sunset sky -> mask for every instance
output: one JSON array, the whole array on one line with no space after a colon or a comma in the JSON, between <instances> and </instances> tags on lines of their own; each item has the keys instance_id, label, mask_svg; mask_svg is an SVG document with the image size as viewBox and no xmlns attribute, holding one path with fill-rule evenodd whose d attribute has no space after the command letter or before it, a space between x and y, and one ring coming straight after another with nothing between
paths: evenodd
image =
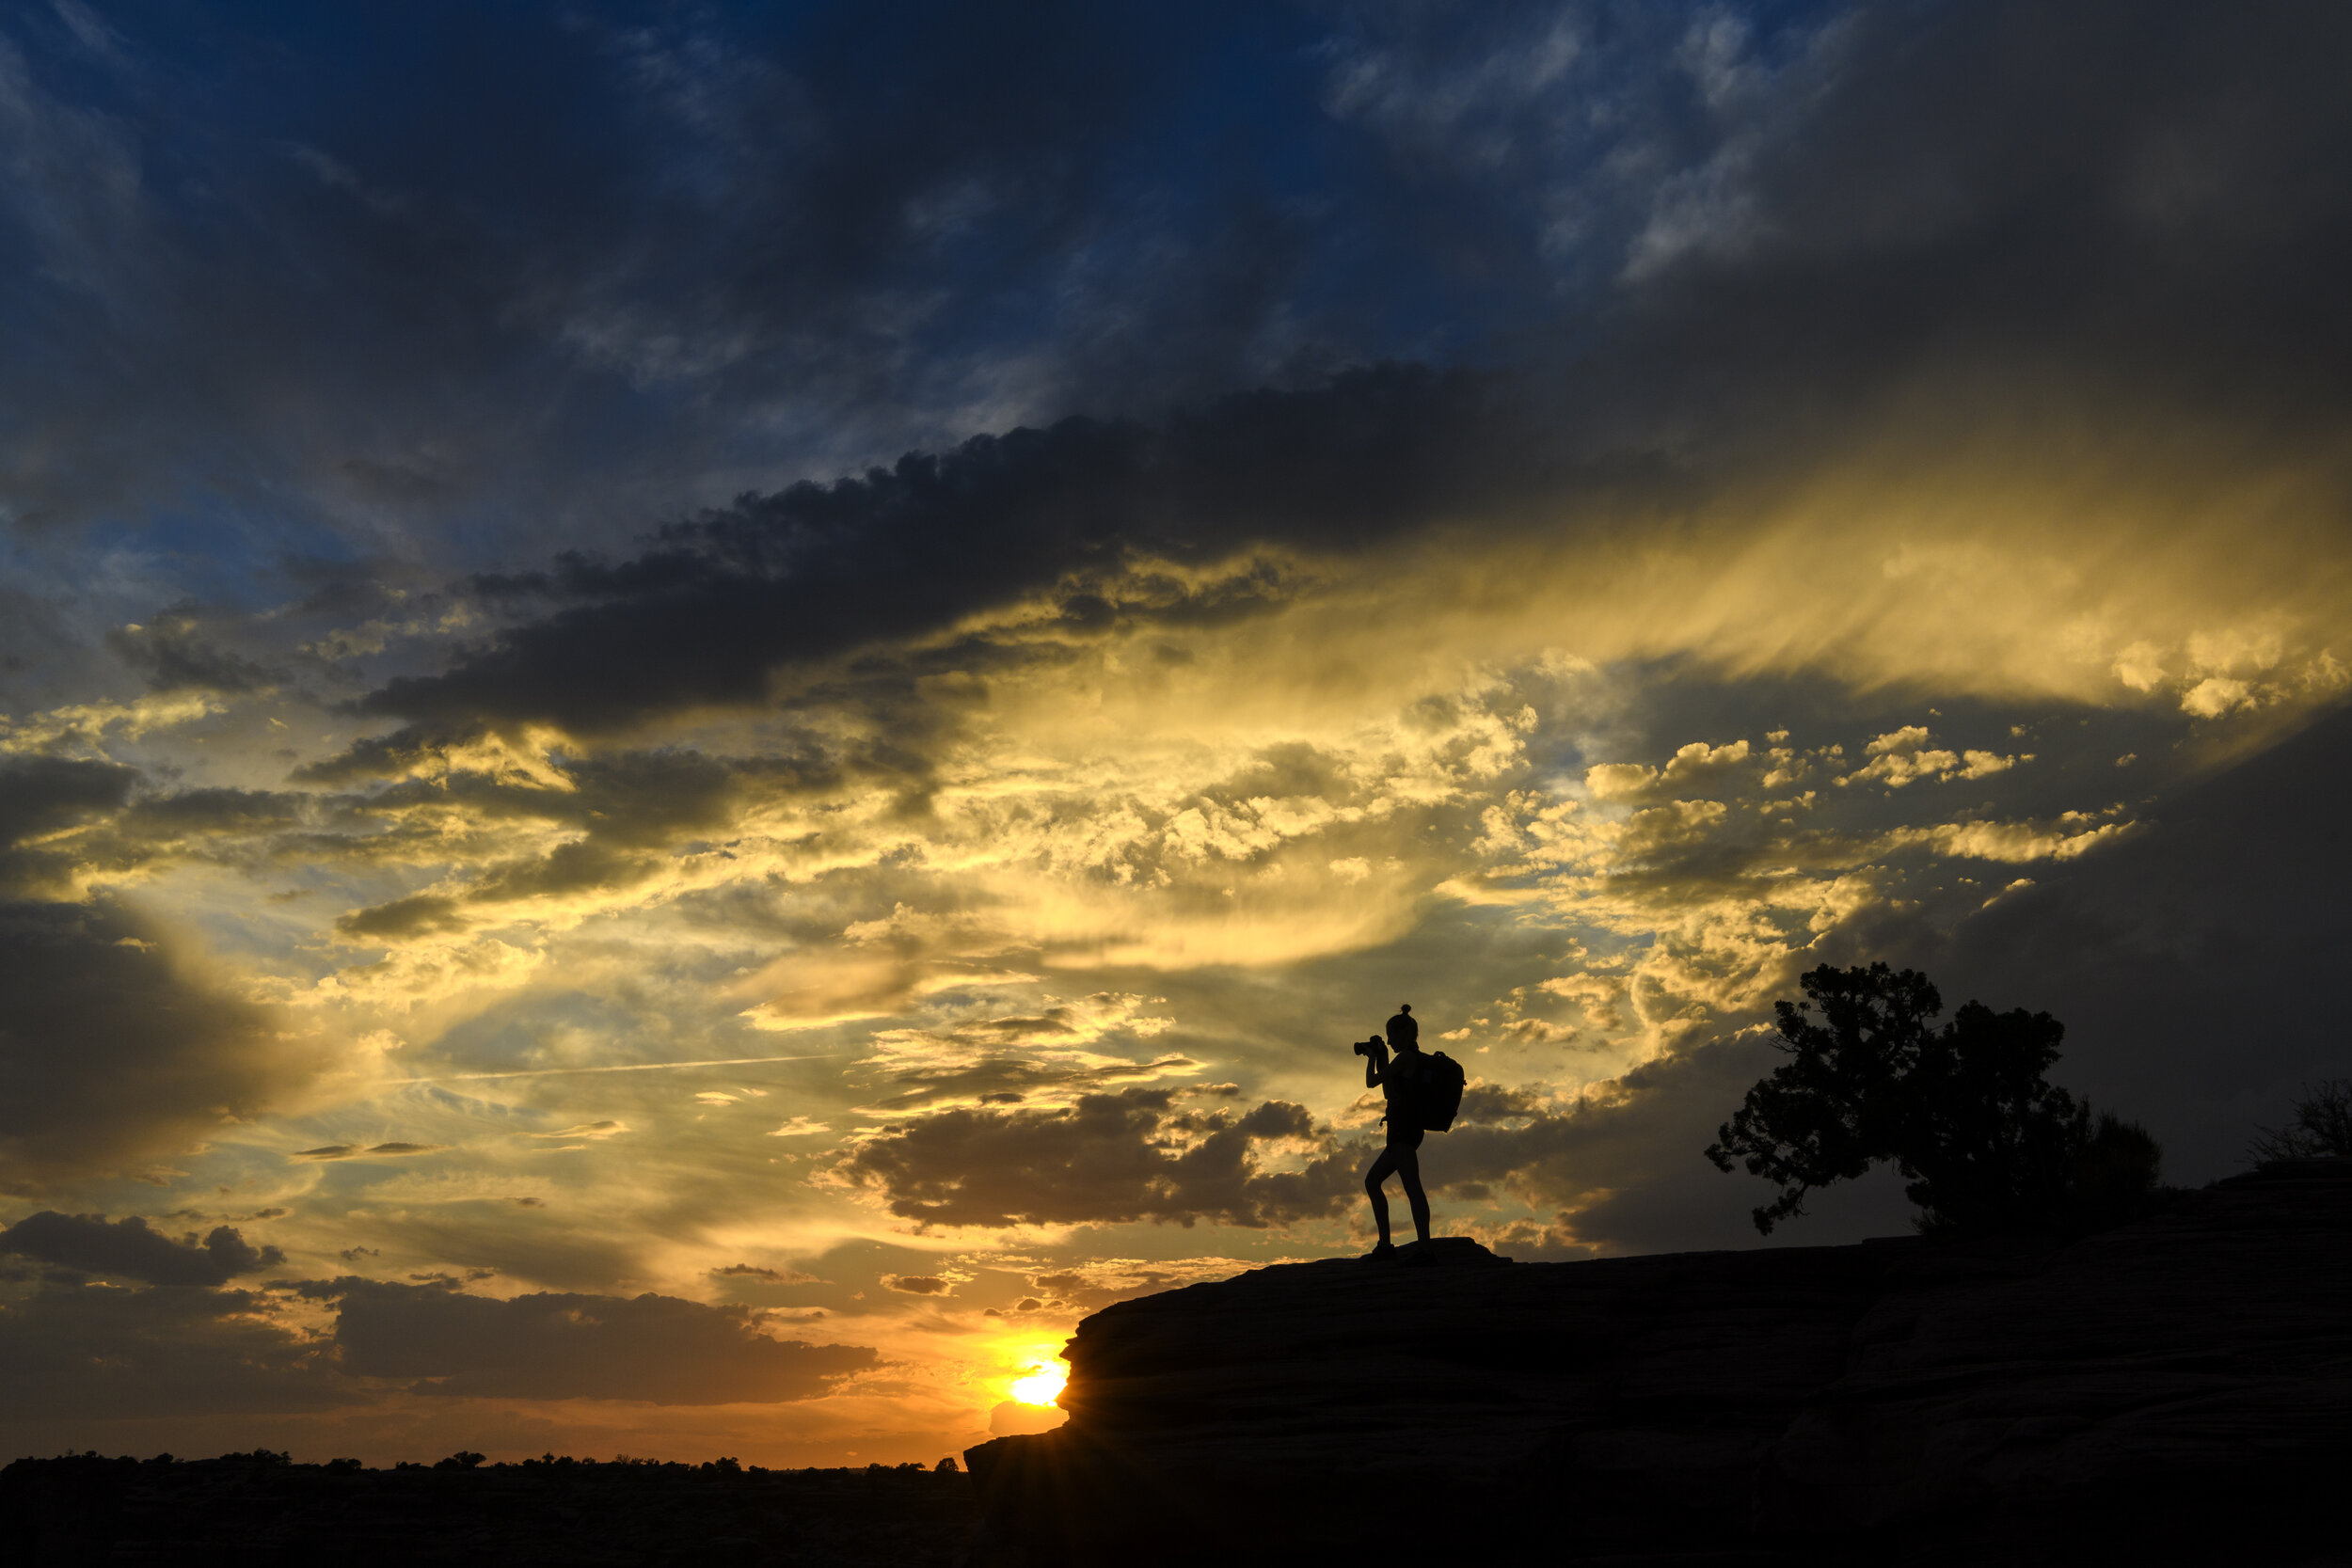
<instances>
[{"instance_id":1,"label":"sunset sky","mask_svg":"<svg viewBox=\"0 0 2352 1568\"><path fill-rule=\"evenodd\" d=\"M1422 1150L1441 1228L1524 1260L1759 1243L1746 1216L1771 1191L1699 1153L1772 1056L1762 1022L1805 968L1882 958L2068 1026L2056 1081L2153 1131L2176 1183L2228 1176L2304 1080L2352 1070L2342 1005L2352 734L2352 8L2332 3L1414 4L267 5L26 0L0 11L0 1450L434 1458L456 1449L806 1464L930 1461L1039 1417L1010 1390L1104 1303L1273 1261L1362 1250L1378 1107L1348 1049L1406 1001L1472 1078L1462 1122ZM1774 1245L1903 1231L1896 1180L1824 1195Z\"/></svg>"}]
</instances>

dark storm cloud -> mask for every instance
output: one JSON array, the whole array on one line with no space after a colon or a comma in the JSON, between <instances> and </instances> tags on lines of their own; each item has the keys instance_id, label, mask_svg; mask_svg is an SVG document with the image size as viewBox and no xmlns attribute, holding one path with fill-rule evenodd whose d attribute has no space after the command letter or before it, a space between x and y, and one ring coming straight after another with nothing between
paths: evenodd
<instances>
[{"instance_id":1,"label":"dark storm cloud","mask_svg":"<svg viewBox=\"0 0 2352 1568\"><path fill-rule=\"evenodd\" d=\"M160 692L194 689L229 693L247 692L275 684L283 674L208 641L201 631L201 619L195 607L180 606L163 611L145 624L122 626L107 634L107 645L119 657L142 673L150 689Z\"/></svg>"},{"instance_id":2,"label":"dark storm cloud","mask_svg":"<svg viewBox=\"0 0 2352 1568\"><path fill-rule=\"evenodd\" d=\"M14 758L0 768L0 896L37 890L61 879L73 864L72 850L39 842L63 830L92 820L124 804L140 776L135 769L108 763L45 757Z\"/></svg>"},{"instance_id":3,"label":"dark storm cloud","mask_svg":"<svg viewBox=\"0 0 2352 1568\"><path fill-rule=\"evenodd\" d=\"M275 1298L252 1291L167 1288L145 1290L50 1284L0 1313L0 1386L7 1388L6 1419L55 1429L54 1422L70 1419L313 1410L349 1402L358 1397L348 1383L322 1362L318 1344L294 1324L278 1320Z\"/></svg>"},{"instance_id":4,"label":"dark storm cloud","mask_svg":"<svg viewBox=\"0 0 2352 1568\"><path fill-rule=\"evenodd\" d=\"M785 753L716 758L692 750L620 751L547 759L533 778L521 778L497 761L450 756L445 749L481 742L481 734L404 732L297 771L300 782L341 784L390 775L394 781L362 794L335 795L322 800L333 829L278 845L297 859L327 855L364 861L435 837L444 831L534 824L581 834L538 857L485 863L476 899L633 881L653 863L646 854L695 840L724 837L746 803L823 792L866 768L863 758L837 763L811 745ZM432 907L404 905L366 915L399 926Z\"/></svg>"},{"instance_id":5,"label":"dark storm cloud","mask_svg":"<svg viewBox=\"0 0 2352 1568\"><path fill-rule=\"evenodd\" d=\"M0 771L0 814L20 813L15 830L0 821L0 893L66 895L90 879L196 862L253 868L281 851L312 816L310 800L296 793L211 786L173 792L132 793L115 786L140 783L139 772L103 764L32 758L28 766Z\"/></svg>"},{"instance_id":6,"label":"dark storm cloud","mask_svg":"<svg viewBox=\"0 0 2352 1568\"><path fill-rule=\"evenodd\" d=\"M2026 399L2077 414L2150 400L2239 420L2287 444L2337 417L2345 398L2348 111L2331 71L2352 36L2341 7L2022 2L1969 6L1528 6L1478 13L1347 4L1311 12L893 6L628 20L585 10L415 8L328 24L119 8L123 47L100 56L47 12L11 19L0 61L24 170L0 217L21 283L0 309L30 337L12 365L42 416L1 453L20 520L135 515L156 495L174 504L151 525L172 576L221 587L256 556L298 562L356 614L377 607L344 559L412 531L450 542L466 601L532 618L443 668L432 645L388 656L367 710L451 727L543 718L595 731L685 704L756 701L776 666L933 633L971 610L1057 588L1072 636L1122 617L1255 612L1286 601L1279 578L1153 605L1120 586L1137 552L1200 562L1268 543L1311 551L1493 510L1613 451L1661 458L1632 493L1669 510L1677 485L1729 483L1721 464L1801 465L1857 413ZM183 610L113 639L156 685L250 689L279 663ZM671 531L634 559L546 558L754 486L903 449L932 449L876 476L766 496ZM1320 367L1408 359L1520 366L1507 381L1345 375L1315 391ZM381 87L426 58L444 87L428 113ZM955 435L1027 420L1049 426L962 449ZM1220 404L1223 390L1270 381L1295 392Z\"/></svg>"},{"instance_id":7,"label":"dark storm cloud","mask_svg":"<svg viewBox=\"0 0 2352 1568\"><path fill-rule=\"evenodd\" d=\"M551 721L580 734L618 728L682 705L759 702L774 670L935 634L962 617L1061 587L1062 625L1073 634L1139 617L1115 586L1136 562L1220 562L1260 546L1327 552L1531 501L1615 497L1631 515L1824 457L1852 420L1901 404L1968 428L2023 398L2098 424L2164 406L2222 420L2291 446L2346 398L2352 316L2328 280L2352 261L2352 205L2328 171L2352 146L2352 119L2326 65L2352 43L2352 21L2330 7L2269 6L2226 18L2204 8L2085 5L1867 8L1821 37L1813 64L1774 63L1772 35L1702 27L1659 43L1697 131L1660 132L1673 175L1619 215L1614 243L1642 265L1582 295L1572 345L1533 331L1522 369L1506 376L1391 369L1342 374L1322 387L1223 399L1150 423L1076 420L976 440L828 485L803 484L666 528L644 553L613 562L566 557L546 580L566 605L501 633L439 674L398 677L361 701L363 712L436 726ZM1530 158L1548 120L1533 110L1480 133ZM1236 614L1280 605L1289 594L1278 573L1227 597ZM1560 13L1597 38L1615 24ZM1562 305L1528 298L1529 326ZM1555 545L1579 509L1548 516Z\"/></svg>"},{"instance_id":8,"label":"dark storm cloud","mask_svg":"<svg viewBox=\"0 0 2352 1568\"><path fill-rule=\"evenodd\" d=\"M0 895L66 891L76 868L129 869L183 852L217 853L230 841L262 837L294 827L302 817L305 802L299 795L223 787L136 794L145 778L137 769L110 763L32 755L0 764Z\"/></svg>"},{"instance_id":9,"label":"dark storm cloud","mask_svg":"<svg viewBox=\"0 0 2352 1568\"><path fill-rule=\"evenodd\" d=\"M155 1285L219 1286L235 1276L283 1263L283 1254L275 1246L254 1247L236 1228L216 1227L199 1243L193 1232L177 1241L151 1227L143 1218L130 1215L110 1225L103 1215L70 1215L43 1210L0 1231L0 1250L89 1274L135 1278Z\"/></svg>"},{"instance_id":10,"label":"dark storm cloud","mask_svg":"<svg viewBox=\"0 0 2352 1568\"><path fill-rule=\"evenodd\" d=\"M1132 1087L1116 1093L1082 1095L1072 1108L1054 1110L950 1110L881 1132L859 1144L842 1167L852 1179L881 1190L893 1214L929 1224L1000 1227L1021 1224L1113 1224L1145 1219L1190 1226L1201 1220L1252 1227L1333 1213L1356 1186L1354 1150L1342 1151L1301 1106L1269 1100L1249 1112L1170 1112L1175 1091ZM1310 1149L1312 1157L1301 1171L1284 1172L1262 1169L1255 1145L1279 1140Z\"/></svg>"},{"instance_id":11,"label":"dark storm cloud","mask_svg":"<svg viewBox=\"0 0 2352 1568\"><path fill-rule=\"evenodd\" d=\"M313 1070L302 1052L279 1039L266 1012L203 979L175 949L168 936L118 899L100 894L77 902L50 900L89 859L133 865L155 854L154 838L253 829L284 821L291 807L277 798L219 789L152 798L123 811L140 774L110 764L32 756L0 766L0 1183L30 1191L72 1172L110 1168L183 1148L228 1117L255 1115Z\"/></svg>"},{"instance_id":12,"label":"dark storm cloud","mask_svg":"<svg viewBox=\"0 0 2352 1568\"><path fill-rule=\"evenodd\" d=\"M504 1301L463 1295L445 1284L402 1285L348 1279L300 1285L298 1296L340 1304L331 1348L286 1320L283 1295L247 1291L46 1284L0 1313L0 1373L10 1420L311 1410L368 1398L360 1379L395 1378L416 1392L534 1399L618 1399L666 1404L771 1403L821 1397L846 1378L880 1364L872 1348L772 1340L757 1331L765 1314L659 1296L536 1295Z\"/></svg>"},{"instance_id":13,"label":"dark storm cloud","mask_svg":"<svg viewBox=\"0 0 2352 1568\"><path fill-rule=\"evenodd\" d=\"M74 1172L122 1167L187 1147L230 1117L252 1117L316 1070L304 1047L280 1039L267 1012L189 974L165 937L121 904L101 897L81 904L0 902L0 1180L34 1187Z\"/></svg>"},{"instance_id":14,"label":"dark storm cloud","mask_svg":"<svg viewBox=\"0 0 2352 1568\"><path fill-rule=\"evenodd\" d=\"M280 860L310 863L329 860L363 863L409 855L430 862L447 842L443 834L484 835L509 825L580 833L527 857L484 851L462 890L418 892L343 914L335 922L338 934L357 942L420 940L502 918L498 906L561 900L571 895L631 888L657 875L668 857L683 851L721 850L746 807L834 788L846 776L869 771L863 757L837 766L810 748L790 753L716 758L692 750L628 751L551 758L529 780L480 760L424 773L424 763L451 739L438 737L402 746L358 747L300 776L342 782L385 771L421 771L368 792L327 798L324 831L274 838L267 848Z\"/></svg>"},{"instance_id":15,"label":"dark storm cloud","mask_svg":"<svg viewBox=\"0 0 2352 1568\"><path fill-rule=\"evenodd\" d=\"M2352 309L2322 279L2352 261L2352 199L2325 171L2352 149L2352 112L2323 64L2352 47L2352 14L2318 4L2269 5L2225 15L2196 5L2079 4L1859 8L1834 71L1798 115L1728 137L1694 179L1659 188L1650 230L1674 242L1651 269L1627 281L1575 399L1578 424L1645 446L1668 430L1763 483L1836 455L1858 432L1897 435L1925 454L1979 438L2021 455L2061 430L2131 442L2169 427L2201 427L2259 462L2330 464L2325 447L2352 400Z\"/></svg>"},{"instance_id":16,"label":"dark storm cloud","mask_svg":"<svg viewBox=\"0 0 2352 1568\"><path fill-rule=\"evenodd\" d=\"M120 823L121 833L134 840L175 837L223 837L268 832L290 827L300 819L305 802L303 796L290 793L222 787L206 787L140 799Z\"/></svg>"},{"instance_id":17,"label":"dark storm cloud","mask_svg":"<svg viewBox=\"0 0 2352 1568\"><path fill-rule=\"evenodd\" d=\"M752 703L765 697L771 669L918 636L1084 573L1118 574L1135 558L1211 562L1261 539L1343 549L1373 542L1449 504L1474 505L1514 464L1497 438L1512 406L1477 380L1398 368L1351 375L1318 392L1248 394L1162 427L1075 421L975 439L946 454L911 454L889 470L741 499L731 509L664 529L652 551L620 562L570 562L564 585L581 602L513 630L439 676L400 678L362 701L361 711L432 724L550 720L580 733L611 729L685 705ZM1120 613L1098 594L1066 612L1081 623Z\"/></svg>"},{"instance_id":18,"label":"dark storm cloud","mask_svg":"<svg viewBox=\"0 0 2352 1568\"><path fill-rule=\"evenodd\" d=\"M716 1307L649 1293L633 1298L567 1293L531 1294L501 1301L439 1288L345 1279L305 1289L341 1301L335 1338L344 1370L358 1375L413 1380L417 1392L557 1400L582 1398L645 1401L660 1404L769 1403L821 1397L843 1379L880 1364L872 1348L775 1340L759 1332L764 1314L744 1307Z\"/></svg>"},{"instance_id":19,"label":"dark storm cloud","mask_svg":"<svg viewBox=\"0 0 2352 1568\"><path fill-rule=\"evenodd\" d=\"M20 171L0 212L24 347L14 362L48 388L40 432L13 449L11 516L48 526L149 504L167 477L189 476L254 510L205 519L245 549L310 545L316 530L480 509L485 494L534 490L505 476L594 467L654 504L647 477L698 490L701 472L847 445L852 457L936 435L947 410L989 398L998 358L1047 335L1067 347L1033 360L1008 393L1085 402L1074 383L1134 384L1140 360L1199 392L1263 356L1260 328L1291 313L1306 212L1281 200L1254 158L1202 158L1197 137L1232 144L1266 128L1320 138L1306 19L1214 5L1169 14L1055 4L1003 10L903 3L646 16L592 7L522 6L490 20L468 8L424 5L373 17L113 7L122 46L100 55L47 10L23 9L0 35L0 93ZM430 105L389 86L431 75ZM1168 275L1165 288L1134 290L1142 269ZM1157 351L1184 342L1189 375Z\"/></svg>"},{"instance_id":20,"label":"dark storm cloud","mask_svg":"<svg viewBox=\"0 0 2352 1568\"><path fill-rule=\"evenodd\" d=\"M416 895L339 917L335 929L343 936L363 940L386 939L399 941L464 928L467 923L455 899L438 895Z\"/></svg>"}]
</instances>

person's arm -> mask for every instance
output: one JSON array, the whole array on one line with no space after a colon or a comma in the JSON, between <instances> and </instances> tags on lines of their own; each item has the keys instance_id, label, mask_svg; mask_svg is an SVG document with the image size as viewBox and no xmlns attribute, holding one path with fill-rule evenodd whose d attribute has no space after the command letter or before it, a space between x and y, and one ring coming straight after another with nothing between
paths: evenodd
<instances>
[{"instance_id":1,"label":"person's arm","mask_svg":"<svg viewBox=\"0 0 2352 1568\"><path fill-rule=\"evenodd\" d=\"M1386 1050L1377 1045L1365 1053L1366 1068L1365 1085L1367 1089L1377 1086L1385 1081L1388 1063Z\"/></svg>"}]
</instances>

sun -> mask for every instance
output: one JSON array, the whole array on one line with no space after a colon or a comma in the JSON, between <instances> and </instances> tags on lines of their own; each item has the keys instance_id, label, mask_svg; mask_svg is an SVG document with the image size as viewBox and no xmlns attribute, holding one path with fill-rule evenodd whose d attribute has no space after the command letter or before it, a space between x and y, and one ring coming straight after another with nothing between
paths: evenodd
<instances>
[{"instance_id":1,"label":"sun","mask_svg":"<svg viewBox=\"0 0 2352 1568\"><path fill-rule=\"evenodd\" d=\"M1066 1385L1067 1373L1065 1369L1040 1365L1029 1373L1012 1382L1009 1390L1013 1399L1023 1402L1040 1405L1051 1405Z\"/></svg>"}]
</instances>

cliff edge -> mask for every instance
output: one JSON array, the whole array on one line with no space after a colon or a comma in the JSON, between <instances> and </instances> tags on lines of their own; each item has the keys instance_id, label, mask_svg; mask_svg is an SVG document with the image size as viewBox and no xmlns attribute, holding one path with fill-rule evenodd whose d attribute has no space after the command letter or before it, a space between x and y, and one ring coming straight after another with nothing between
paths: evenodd
<instances>
[{"instance_id":1,"label":"cliff edge","mask_svg":"<svg viewBox=\"0 0 2352 1568\"><path fill-rule=\"evenodd\" d=\"M2172 1199L2153 1218L2068 1243L2037 1239L1947 1243L1911 1238L1836 1247L1514 1264L1464 1239L1427 1243L1396 1265L1341 1259L1280 1266L1120 1304L1084 1321L1070 1346L1065 1427L969 1450L986 1518L977 1560L1001 1564L1319 1561L1355 1551L1429 1561L1930 1563L2078 1561L2126 1553L2146 1562L2352 1563L2342 1481L2352 1439L2352 1161L2277 1165Z\"/></svg>"}]
</instances>

